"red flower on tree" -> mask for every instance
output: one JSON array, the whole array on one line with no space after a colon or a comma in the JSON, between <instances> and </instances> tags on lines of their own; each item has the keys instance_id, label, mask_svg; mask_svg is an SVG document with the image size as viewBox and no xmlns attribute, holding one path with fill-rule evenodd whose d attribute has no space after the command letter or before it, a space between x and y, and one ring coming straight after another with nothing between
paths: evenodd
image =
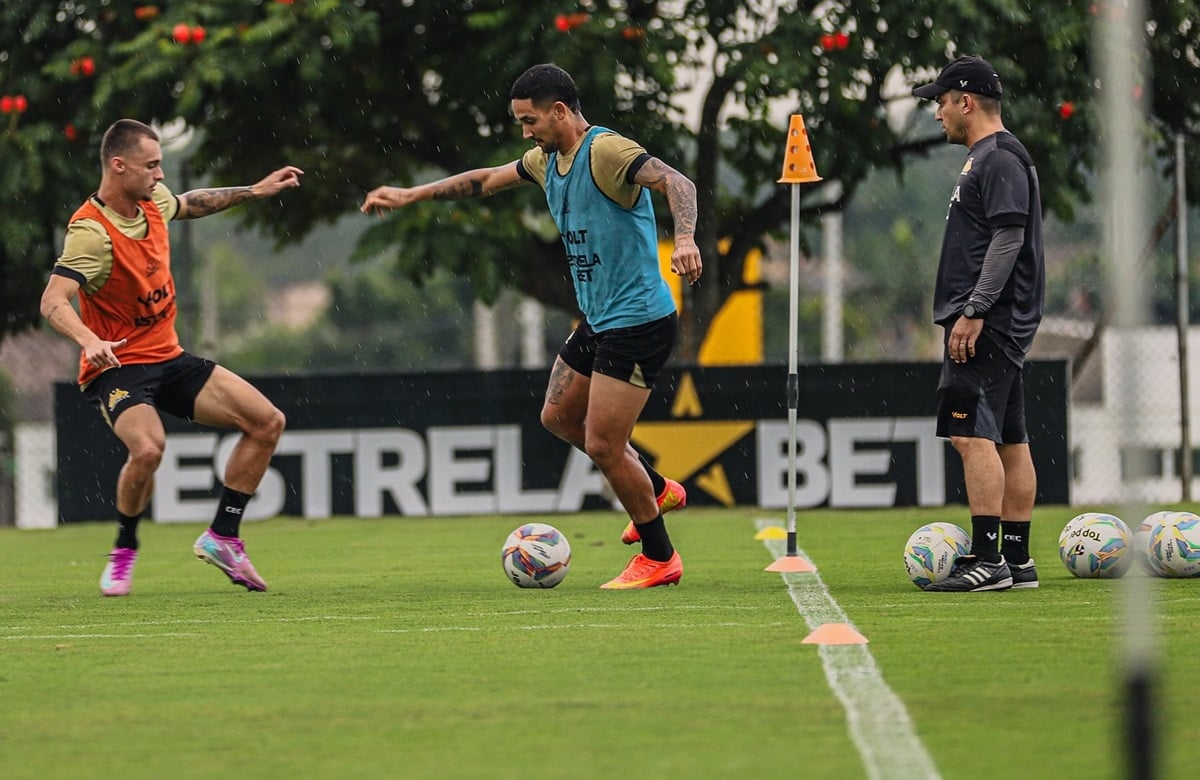
<instances>
[{"instance_id":1,"label":"red flower on tree","mask_svg":"<svg viewBox=\"0 0 1200 780\"><path fill-rule=\"evenodd\" d=\"M70 71L72 75L87 77L91 77L95 71L95 65L94 60L90 55L72 60Z\"/></svg>"},{"instance_id":2,"label":"red flower on tree","mask_svg":"<svg viewBox=\"0 0 1200 780\"><path fill-rule=\"evenodd\" d=\"M589 13L579 12L565 15L561 14L555 17L555 26L558 31L563 32L568 32L578 27L587 22L590 18Z\"/></svg>"},{"instance_id":3,"label":"red flower on tree","mask_svg":"<svg viewBox=\"0 0 1200 780\"><path fill-rule=\"evenodd\" d=\"M822 49L827 52L838 50L843 50L847 48L850 40L849 35L841 31L834 33L825 33L820 38L820 45Z\"/></svg>"}]
</instances>

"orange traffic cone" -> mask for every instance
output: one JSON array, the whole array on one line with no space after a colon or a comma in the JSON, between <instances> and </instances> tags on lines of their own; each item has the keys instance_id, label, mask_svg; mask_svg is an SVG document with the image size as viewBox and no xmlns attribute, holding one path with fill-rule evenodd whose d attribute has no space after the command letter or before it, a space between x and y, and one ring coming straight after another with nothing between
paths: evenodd
<instances>
[{"instance_id":1,"label":"orange traffic cone","mask_svg":"<svg viewBox=\"0 0 1200 780\"><path fill-rule=\"evenodd\" d=\"M817 173L809 139L802 115L794 114L790 117L788 135L782 174L779 183L794 184L815 182L823 180Z\"/></svg>"}]
</instances>

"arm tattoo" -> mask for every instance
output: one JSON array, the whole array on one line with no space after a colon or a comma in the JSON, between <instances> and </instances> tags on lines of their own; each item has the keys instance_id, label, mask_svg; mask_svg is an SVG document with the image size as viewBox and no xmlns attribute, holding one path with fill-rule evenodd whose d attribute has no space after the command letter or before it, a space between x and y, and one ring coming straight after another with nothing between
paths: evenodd
<instances>
[{"instance_id":1,"label":"arm tattoo","mask_svg":"<svg viewBox=\"0 0 1200 780\"><path fill-rule=\"evenodd\" d=\"M636 183L665 194L675 222L675 231L677 235L694 235L697 218L696 192L694 184L684 176L656 158L651 158L641 168L634 179Z\"/></svg>"},{"instance_id":2,"label":"arm tattoo","mask_svg":"<svg viewBox=\"0 0 1200 780\"><path fill-rule=\"evenodd\" d=\"M53 326L57 327L56 316L58 314L60 307L64 304L56 304L45 314L45 319Z\"/></svg>"},{"instance_id":3,"label":"arm tattoo","mask_svg":"<svg viewBox=\"0 0 1200 780\"><path fill-rule=\"evenodd\" d=\"M455 183L449 183L438 188L434 193L432 199L438 201L449 201L476 198L483 196L483 183L477 179L471 179L467 181Z\"/></svg>"},{"instance_id":4,"label":"arm tattoo","mask_svg":"<svg viewBox=\"0 0 1200 780\"><path fill-rule=\"evenodd\" d=\"M522 185L525 181L516 177L511 181L498 182L496 176L484 175L481 179L473 171L466 174L461 174L441 182L434 183L434 188L430 199L437 201L451 201L487 197Z\"/></svg>"},{"instance_id":5,"label":"arm tattoo","mask_svg":"<svg viewBox=\"0 0 1200 780\"><path fill-rule=\"evenodd\" d=\"M187 219L203 217L255 199L251 186L203 189L190 191L181 196L187 202Z\"/></svg>"}]
</instances>

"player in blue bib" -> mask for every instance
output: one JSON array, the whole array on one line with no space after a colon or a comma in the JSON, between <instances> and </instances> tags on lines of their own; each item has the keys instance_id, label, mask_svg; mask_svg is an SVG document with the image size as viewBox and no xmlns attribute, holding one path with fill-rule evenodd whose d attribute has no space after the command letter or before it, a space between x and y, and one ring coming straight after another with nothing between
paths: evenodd
<instances>
[{"instance_id":1,"label":"player in blue bib","mask_svg":"<svg viewBox=\"0 0 1200 780\"><path fill-rule=\"evenodd\" d=\"M527 183L541 185L564 245L582 321L567 340L554 363L541 415L543 426L587 454L605 476L630 519L621 541L643 545L619 576L601 586L606 589L644 588L678 583L684 568L666 530L662 515L687 503L682 485L657 473L630 443L630 435L648 399L655 380L670 355L678 329L673 298L659 270L656 223L649 189L665 195L675 224L671 271L695 284L702 272L702 260L694 238L697 211L695 184L636 143L584 119L575 83L567 72L549 63L531 67L515 81L510 92L511 111L534 146L519 159L493 168L474 169L412 188L382 186L370 192L361 207L365 213L381 212L425 200L456 200L484 197Z\"/></svg>"}]
</instances>

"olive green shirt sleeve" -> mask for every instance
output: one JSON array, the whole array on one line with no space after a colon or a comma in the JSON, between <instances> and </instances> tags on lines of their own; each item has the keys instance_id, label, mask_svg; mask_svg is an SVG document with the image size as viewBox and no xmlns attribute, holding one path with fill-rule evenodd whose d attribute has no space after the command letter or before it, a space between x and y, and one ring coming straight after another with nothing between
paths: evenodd
<instances>
[{"instance_id":1,"label":"olive green shirt sleeve","mask_svg":"<svg viewBox=\"0 0 1200 780\"><path fill-rule=\"evenodd\" d=\"M603 193L612 200L625 208L630 208L636 202L641 190L641 186L627 181L629 170L634 163L648 154L642 146L631 140L612 132L599 134L592 142L590 161L593 178ZM520 164L525 173L544 189L549 157L542 149L535 147L527 151L521 159ZM582 138L580 144L568 151L556 154L556 164L561 174L569 170L582 143Z\"/></svg>"},{"instance_id":2,"label":"olive green shirt sleeve","mask_svg":"<svg viewBox=\"0 0 1200 780\"><path fill-rule=\"evenodd\" d=\"M84 218L72 222L67 227L62 255L56 260L56 267L73 271L72 278L82 277L86 282L81 286L90 294L99 289L109 277L113 261L111 241L105 228L97 220ZM145 215L140 212L133 218L125 218L98 202L93 200L108 220L124 234L134 238L144 237L148 229ZM178 198L161 182L155 189L152 196L153 201L167 223L174 218L179 208Z\"/></svg>"}]
</instances>

